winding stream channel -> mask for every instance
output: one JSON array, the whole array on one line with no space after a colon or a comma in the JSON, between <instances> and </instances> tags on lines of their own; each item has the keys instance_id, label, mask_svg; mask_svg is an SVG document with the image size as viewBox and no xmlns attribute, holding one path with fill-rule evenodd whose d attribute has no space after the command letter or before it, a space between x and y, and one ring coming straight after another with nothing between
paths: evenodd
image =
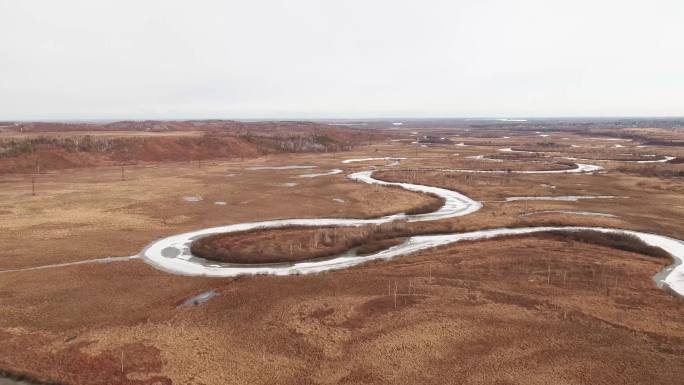
<instances>
[{"instance_id":1,"label":"winding stream channel","mask_svg":"<svg viewBox=\"0 0 684 385\"><path fill-rule=\"evenodd\" d=\"M471 214L479 210L482 204L458 192L441 188L416 184L385 182L372 177L372 171L363 171L349 175L350 179L364 183L388 186L397 186L411 191L434 194L444 199L444 205L436 211L425 214L411 215L399 214L370 219L325 218L311 219L288 219L245 223L208 228L167 237L156 241L147 246L139 255L145 262L156 268L175 274L194 276L229 277L245 274L268 274L275 275L306 274L346 268L374 260L389 259L414 253L435 247L463 241L485 239L501 236L554 231L576 231L587 230L605 233L615 233L633 235L647 244L661 248L670 254L674 262L656 274L653 278L657 286L662 289L669 290L680 296L684 296L684 241L655 234L612 228L582 227L550 227L500 228L453 234L415 236L407 237L403 243L368 256L358 256L351 252L331 258L293 263L246 265L216 262L197 257L191 254L190 247L194 240L208 235L241 231L259 228L274 228L293 225L300 226L359 226L386 223L398 220L405 220L410 222L438 220ZM591 172L601 167L590 165L579 165L570 172ZM559 172L554 170L546 173Z\"/></svg>"},{"instance_id":2,"label":"winding stream channel","mask_svg":"<svg viewBox=\"0 0 684 385\"><path fill-rule=\"evenodd\" d=\"M661 248L671 255L674 263L664 268L652 278L659 288L670 291L684 298L684 241L656 234L613 228L564 226L559 227L495 228L463 233L413 236L407 237L402 243L371 255L359 256L353 251L330 258L290 263L249 265L215 262L191 255L190 248L193 241L208 235L241 231L259 228L267 229L294 225L299 226L358 226L387 223L399 220L411 222L439 220L472 214L482 208L483 204L453 190L417 184L387 182L373 178L372 171L362 171L348 175L350 179L363 183L387 186L397 186L410 191L433 194L442 198L445 202L438 210L430 213L412 215L398 214L369 219L329 218L301 219L287 219L244 223L208 228L165 237L149 244L138 255L119 257L110 257L16 269L0 270L4 273L63 267L82 264L118 262L141 259L155 268L175 274L191 276L230 277L246 274L266 274L275 275L306 274L346 268L370 261L395 258L435 247L464 241L494 238L500 236L527 234L552 231L591 231L632 235L649 245ZM559 172L594 172L601 166L578 164L577 169L563 170ZM343 163L359 162L380 159L392 160L397 158L366 158L347 160ZM523 172L526 173L559 173L557 170ZM332 171L322 175L333 175Z\"/></svg>"}]
</instances>

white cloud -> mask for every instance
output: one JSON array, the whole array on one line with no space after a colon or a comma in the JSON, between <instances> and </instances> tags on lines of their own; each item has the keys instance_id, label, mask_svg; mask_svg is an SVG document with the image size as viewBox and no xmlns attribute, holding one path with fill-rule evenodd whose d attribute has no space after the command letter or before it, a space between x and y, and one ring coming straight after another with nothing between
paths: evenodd
<instances>
[{"instance_id":1,"label":"white cloud","mask_svg":"<svg viewBox=\"0 0 684 385\"><path fill-rule=\"evenodd\" d=\"M680 50L684 27L684 1L588 0L564 1L555 0L367 1L262 0L224 1L38 1L0 0L0 119L40 118L287 117L463 116L684 115L684 50Z\"/></svg>"}]
</instances>

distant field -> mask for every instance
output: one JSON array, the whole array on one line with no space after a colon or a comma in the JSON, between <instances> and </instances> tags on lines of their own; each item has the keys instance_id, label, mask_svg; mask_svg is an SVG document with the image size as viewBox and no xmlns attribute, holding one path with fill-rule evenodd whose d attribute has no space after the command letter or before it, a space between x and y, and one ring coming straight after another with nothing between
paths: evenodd
<instances>
[{"instance_id":1,"label":"distant field","mask_svg":"<svg viewBox=\"0 0 684 385\"><path fill-rule=\"evenodd\" d=\"M76 136L88 136L109 138L126 137L149 137L172 136L188 136L190 137L202 135L203 131L197 130L199 131L156 131L152 132L148 131L83 131L31 132L26 132L26 133L11 131L5 132L0 132L0 140L5 139L15 139L30 138L45 137L66 138Z\"/></svg>"}]
</instances>

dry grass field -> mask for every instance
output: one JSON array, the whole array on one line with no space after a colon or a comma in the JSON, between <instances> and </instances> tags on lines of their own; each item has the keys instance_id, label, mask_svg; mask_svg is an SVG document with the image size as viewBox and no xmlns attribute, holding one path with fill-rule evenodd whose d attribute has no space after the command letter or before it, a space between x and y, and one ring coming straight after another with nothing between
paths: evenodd
<instances>
[{"instance_id":1,"label":"dry grass field","mask_svg":"<svg viewBox=\"0 0 684 385\"><path fill-rule=\"evenodd\" d=\"M670 260L551 234L542 234L454 244L399 258L316 275L221 278L188 277L166 273L137 260L0 273L0 371L46 383L69 384L419 384L677 384L684 378L684 308L682 300L657 288L650 278ZM616 161L583 162L602 165L605 170L588 174L463 173L439 169L549 170L566 168L559 157L578 157L580 146L592 146L592 159L615 153L615 143L626 153L684 157L684 147L664 146L637 147L638 142L617 142L564 132L540 138L536 133L520 132L492 135L453 129L446 144L410 144L420 135L435 135L435 130L392 132L396 141L385 140L343 152L272 154L240 159L213 159L200 162L142 161L122 169L118 165L55 170L37 175L10 173L0 176L0 271L113 256L135 255L148 243L165 236L218 225L285 218L369 218L435 206L434 196L354 182L345 177L355 171L375 169L377 179L432 185L455 190L485 204L481 211L462 217L401 225L401 235L549 224L600 226L633 229L684 239L684 178L645 171L651 166L670 173L681 170L682 164L635 164ZM494 162L467 157L503 154L499 148L533 148L541 142L562 142L564 150L537 157ZM270 237L237 239L249 243L251 255L262 255ZM506 197L603 196L605 198L569 200L510 200ZM213 289L218 295L196 306L182 304L189 298ZM395 166L387 160L347 163L341 160L373 157L407 157ZM323 242L311 246L308 234L290 234L314 253ZM300 174L323 173L339 167L343 174L300 178ZM306 169L250 169L258 166L318 166ZM658 138L672 137L653 130L639 132ZM566 212L611 214L607 216L577 215Z\"/></svg>"},{"instance_id":2,"label":"dry grass field","mask_svg":"<svg viewBox=\"0 0 684 385\"><path fill-rule=\"evenodd\" d=\"M571 247L564 241L529 238L463 244L386 263L379 263L328 274L286 277L247 277L236 279L206 279L175 276L156 271L138 262L7 274L3 279L3 364L41 379L77 383L171 383L194 384L246 383L395 383L399 380L424 383L636 383L671 384L681 377L684 336L681 301L655 288L649 279L665 261L599 247ZM193 307L178 307L184 298L213 288L219 295L205 304ZM35 286L50 287L40 292Z\"/></svg>"},{"instance_id":3,"label":"dry grass field","mask_svg":"<svg viewBox=\"0 0 684 385\"><path fill-rule=\"evenodd\" d=\"M208 162L201 165L186 163L150 164L125 168L123 182L120 167L61 170L35 177L36 196L32 195L30 175L2 176L0 212L0 226L3 251L0 261L0 269L10 269L116 255L121 256L137 254L146 244L159 237L210 226L280 218L335 217L363 218L380 216L409 210L433 202L433 197L392 188L373 187L348 181L344 174L302 179L299 175L339 166L339 161L324 155L284 155L239 162ZM266 164L289 164L319 165L318 169L263 170L248 170L251 167Z\"/></svg>"}]
</instances>

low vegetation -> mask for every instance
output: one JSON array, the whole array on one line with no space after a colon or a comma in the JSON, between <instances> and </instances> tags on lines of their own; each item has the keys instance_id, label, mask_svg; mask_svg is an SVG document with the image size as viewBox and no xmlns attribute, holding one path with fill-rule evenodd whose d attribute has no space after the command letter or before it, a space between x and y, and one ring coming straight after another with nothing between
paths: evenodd
<instances>
[{"instance_id":1,"label":"low vegetation","mask_svg":"<svg viewBox=\"0 0 684 385\"><path fill-rule=\"evenodd\" d=\"M357 254L363 256L370 255L400 244L405 241L401 238L389 238L387 239L372 239L368 241L362 245L357 249Z\"/></svg>"},{"instance_id":2,"label":"low vegetation","mask_svg":"<svg viewBox=\"0 0 684 385\"><path fill-rule=\"evenodd\" d=\"M1 274L2 307L0 362L4 369L26 373L40 382L116 384L270 382L301 384L326 379L342 383L439 383L442 378L422 378L420 373L450 373L451 377L490 383L517 382L615 382L615 372L627 383L671 384L683 377L684 308L680 299L654 286L651 277L671 259L635 239L592 232L559 232L464 242L419 252L407 257L327 274L219 278L175 276L135 261L106 264L91 264ZM0 207L5 269L132 254L151 239L223 224L273 218L349 216L370 217L399 211L418 198L400 198L385 186L354 186L342 176L308 179L295 189L284 189L277 184L300 172L231 172L245 166L233 161L225 170L234 176L225 179L220 167L192 168L171 161L204 159L204 152L248 157L250 148L273 151L315 151L348 143L346 133L281 129L275 124L252 136L246 125L224 130L225 122L207 121L196 124L213 129L186 141L153 134L143 141L133 138L118 150L87 149L101 144L97 134L74 150L47 142L0 159L0 164L65 159L80 167L88 162L136 162L182 151L162 167L132 167L124 183L118 183L118 169L100 177L100 169L50 174L41 177L37 197L30 196L30 176L3 176L5 205ZM411 146L398 143L378 147L377 156L410 156L415 170L381 169L373 177L454 189L485 203L479 212L448 220L392 223L363 227L282 228L220 235L204 251L211 253L221 246L229 259L237 253L243 263L277 262L331 256L353 249L360 255L369 255L406 241L407 236L464 232L485 228L558 225L622 227L682 237L681 207L684 180L639 177L614 170L623 164L606 163L607 174L546 175L467 173L424 171L419 167L461 168L465 161L474 168L494 166L544 168L544 162L486 165L466 158L513 145L495 137L492 147L481 149L441 145ZM630 198L572 202L500 202L507 196L538 196L569 194L604 194ZM185 122L124 122L118 127L156 131L197 129ZM619 213L619 218L562 215L518 216L530 212L567 209ZM327 156L319 166L364 169L371 164L339 165L340 159L371 156L369 147L355 154ZM188 370L187 363L208 358L241 368L227 375L221 365L204 365L201 370ZM175 306L210 290L219 294L208 303L186 309ZM680 170L676 164L624 165L642 170ZM283 164L309 164L313 156L287 156ZM502 130L498 135L511 135L521 148L540 139L520 139ZM549 156L572 156L593 150L578 148ZM682 156L676 148L640 150ZM204 197L193 203L179 200L185 193ZM534 356L535 371L524 362ZM214 206L216 199L226 200L227 206ZM216 141L212 138L231 138L235 143ZM469 141L464 131L457 141ZM339 196L345 204L330 200Z\"/></svg>"},{"instance_id":3,"label":"low vegetation","mask_svg":"<svg viewBox=\"0 0 684 385\"><path fill-rule=\"evenodd\" d=\"M680 147L684 147L684 140L649 140L644 143L645 145L656 146L661 146Z\"/></svg>"},{"instance_id":4,"label":"low vegetation","mask_svg":"<svg viewBox=\"0 0 684 385\"><path fill-rule=\"evenodd\" d=\"M222 124L218 121L214 123L185 122L181 125L170 122L155 124L147 122L119 122L104 126L92 125L36 124L20 126L21 132L0 141L0 173L25 172L139 162L170 161L185 161L234 158L245 158L277 153L326 152L349 150L356 146L373 142L386 136L380 133L301 122L288 122L280 124L242 123ZM126 131L143 130L150 135L128 136L120 134L95 135L96 131L111 130ZM172 130L183 131L200 131L195 135L164 135ZM71 129L80 133L74 135L58 134ZM87 128L94 135L88 135Z\"/></svg>"},{"instance_id":5,"label":"low vegetation","mask_svg":"<svg viewBox=\"0 0 684 385\"><path fill-rule=\"evenodd\" d=\"M444 199L434 194L425 194L434 198L418 206L413 207L407 210L406 210L405 214L410 215L417 215L430 213L439 210L445 203Z\"/></svg>"},{"instance_id":6,"label":"low vegetation","mask_svg":"<svg viewBox=\"0 0 684 385\"><path fill-rule=\"evenodd\" d=\"M670 256L667 252L660 248L649 245L638 238L629 234L609 233L605 233L593 231L552 231L545 234L559 240L571 242L580 242L598 245L635 253L658 258L669 258Z\"/></svg>"},{"instance_id":7,"label":"low vegetation","mask_svg":"<svg viewBox=\"0 0 684 385\"><path fill-rule=\"evenodd\" d=\"M501 153L492 154L487 156L488 158L501 160L502 161L528 161L533 162L547 159L543 153L527 153L505 152L499 152Z\"/></svg>"},{"instance_id":8,"label":"low vegetation","mask_svg":"<svg viewBox=\"0 0 684 385\"><path fill-rule=\"evenodd\" d=\"M407 232L405 222L394 222L382 225L360 226L332 226L320 227L292 226L268 229L256 229L239 232L213 235L199 239L192 243L191 250L194 255L214 261L248 264L293 262L336 256L356 247L360 247L360 254L369 254L402 242L397 239L397 235L403 235Z\"/></svg>"},{"instance_id":9,"label":"low vegetation","mask_svg":"<svg viewBox=\"0 0 684 385\"><path fill-rule=\"evenodd\" d=\"M541 142L533 143L525 146L513 147L512 150L517 151L540 152L556 152L565 151L571 148L571 145L562 143L558 143L547 141L543 141Z\"/></svg>"},{"instance_id":10,"label":"low vegetation","mask_svg":"<svg viewBox=\"0 0 684 385\"><path fill-rule=\"evenodd\" d=\"M680 178L684 177L684 166L680 163L653 163L651 164L634 164L622 165L617 168L617 171L629 174L634 174L645 177L666 178Z\"/></svg>"},{"instance_id":11,"label":"low vegetation","mask_svg":"<svg viewBox=\"0 0 684 385\"><path fill-rule=\"evenodd\" d=\"M445 137L433 136L424 136L420 138L419 137L418 142L422 144L451 144L454 142L453 141Z\"/></svg>"}]
</instances>

